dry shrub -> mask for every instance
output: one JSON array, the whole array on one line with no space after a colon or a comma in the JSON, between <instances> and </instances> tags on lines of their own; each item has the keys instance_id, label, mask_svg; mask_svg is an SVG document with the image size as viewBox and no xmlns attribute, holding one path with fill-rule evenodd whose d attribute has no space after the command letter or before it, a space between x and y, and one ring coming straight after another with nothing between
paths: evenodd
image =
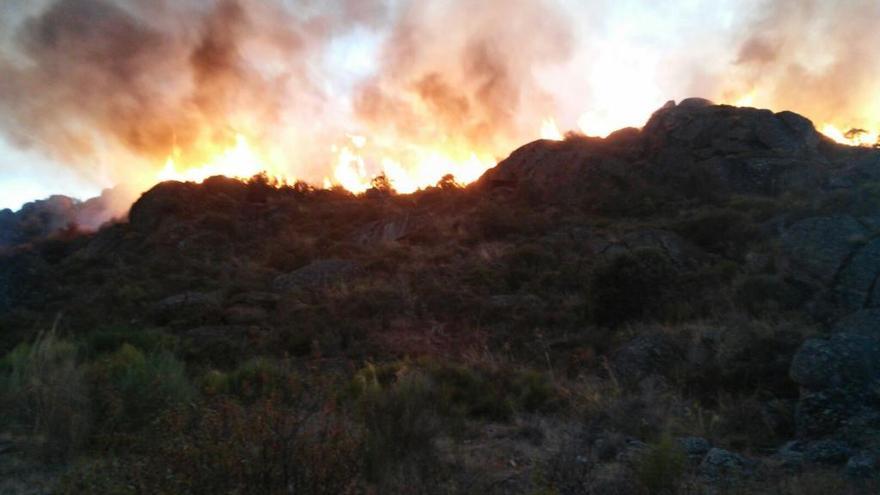
<instances>
[{"instance_id":1,"label":"dry shrub","mask_svg":"<svg viewBox=\"0 0 880 495\"><path fill-rule=\"evenodd\" d=\"M33 344L20 344L0 361L0 400L11 428L26 436L30 447L37 454L46 459L67 459L88 439L90 405L83 370L77 363L75 344L57 338L53 330L38 336Z\"/></svg>"},{"instance_id":2,"label":"dry shrub","mask_svg":"<svg viewBox=\"0 0 880 495\"><path fill-rule=\"evenodd\" d=\"M269 494L282 493L336 494L354 493L359 481L361 472L361 439L357 431L328 404L315 413L304 413L273 398L264 399L250 405L243 405L227 397L220 397L199 410L188 411L180 410L166 416L162 428L163 434L158 447L150 453L142 465L133 463L126 477L146 493L254 493Z\"/></svg>"}]
</instances>

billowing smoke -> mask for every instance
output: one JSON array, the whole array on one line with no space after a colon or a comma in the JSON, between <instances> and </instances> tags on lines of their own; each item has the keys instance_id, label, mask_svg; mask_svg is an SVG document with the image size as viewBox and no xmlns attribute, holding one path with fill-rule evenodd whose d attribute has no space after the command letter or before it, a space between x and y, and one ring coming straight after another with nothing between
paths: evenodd
<instances>
[{"instance_id":1,"label":"billowing smoke","mask_svg":"<svg viewBox=\"0 0 880 495\"><path fill-rule=\"evenodd\" d=\"M324 178L333 179L337 159L329 149L347 144L348 135L366 135L371 141L366 174L378 174L383 168L379 158L393 155L397 167L424 156L406 153L441 144L463 155L473 150L493 159L530 135L535 121L552 112L552 99L540 89L532 72L538 66L565 59L572 49L571 28L557 8L542 0L515 0L508 2L435 1L403 3L363 0L268 2L257 0L168 1L56 0L38 8L19 0L20 19L4 28L13 31L0 56L0 128L16 145L37 149L100 184L129 183L143 189L155 182L157 170L173 152L181 163L202 163L243 135L287 176L320 183ZM350 75L344 67L328 67L326 59L343 39L347 45L378 39L371 53L378 58L360 74Z\"/></svg>"},{"instance_id":2,"label":"billowing smoke","mask_svg":"<svg viewBox=\"0 0 880 495\"><path fill-rule=\"evenodd\" d=\"M155 183L166 158L173 154L180 163L200 164L244 135L277 172L316 183L356 180L393 169L412 172L410 179L423 186L444 172L445 160L467 162L473 156L475 175L522 143L537 138L543 119L557 117L562 130L580 126L587 132L606 133L616 126L638 125L666 99L693 96L798 111L818 122L880 128L880 64L875 54L880 41L880 4L874 0L721 0L703 5L693 2L533 0L0 0L0 134L17 146L37 151L99 186L125 184L140 192ZM357 147L357 159L339 151Z\"/></svg>"},{"instance_id":3,"label":"billowing smoke","mask_svg":"<svg viewBox=\"0 0 880 495\"><path fill-rule=\"evenodd\" d=\"M721 93L734 94L753 92L757 104L800 111L816 121L852 126L862 126L876 129L880 122L880 17L880 2L873 0L839 0L832 2L817 0L766 0L759 5L753 18L747 20L743 30L744 39L740 41L734 63L721 86Z\"/></svg>"},{"instance_id":4,"label":"billowing smoke","mask_svg":"<svg viewBox=\"0 0 880 495\"><path fill-rule=\"evenodd\" d=\"M362 83L356 96L355 110L358 117L372 128L384 126L405 139L427 144L441 140L456 139L475 150L511 151L505 147L534 132L537 122L556 111L550 95L538 85L533 71L566 61L572 53L574 38L571 27L558 9L550 8L547 3L531 0L508 0L501 6L494 2L474 2L467 0L453 0L444 2L414 2L403 9L381 54L380 65L375 75Z\"/></svg>"}]
</instances>

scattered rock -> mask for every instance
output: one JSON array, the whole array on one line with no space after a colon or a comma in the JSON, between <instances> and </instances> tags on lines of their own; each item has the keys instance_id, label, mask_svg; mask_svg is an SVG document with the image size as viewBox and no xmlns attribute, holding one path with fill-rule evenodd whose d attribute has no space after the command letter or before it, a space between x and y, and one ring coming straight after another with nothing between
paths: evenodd
<instances>
[{"instance_id":1,"label":"scattered rock","mask_svg":"<svg viewBox=\"0 0 880 495\"><path fill-rule=\"evenodd\" d=\"M287 291L296 289L313 290L339 283L348 279L355 275L359 269L359 265L353 261L338 259L328 259L315 261L299 269L287 274L276 277L272 286L279 291Z\"/></svg>"},{"instance_id":2,"label":"scattered rock","mask_svg":"<svg viewBox=\"0 0 880 495\"><path fill-rule=\"evenodd\" d=\"M678 344L672 337L661 332L655 332L637 336L625 344L612 355L611 362L611 368L619 381L629 384L635 384L650 375L655 374L663 375L669 372L673 366L683 358L683 353Z\"/></svg>"},{"instance_id":3,"label":"scattered rock","mask_svg":"<svg viewBox=\"0 0 880 495\"><path fill-rule=\"evenodd\" d=\"M268 312L263 307L240 304L237 304L223 310L223 317L225 321L231 324L251 324L264 322L268 317Z\"/></svg>"},{"instance_id":4,"label":"scattered rock","mask_svg":"<svg viewBox=\"0 0 880 495\"><path fill-rule=\"evenodd\" d=\"M678 439L678 442L681 448L690 459L702 459L709 451L712 447L710 442L704 438L700 437L683 437Z\"/></svg>"},{"instance_id":5,"label":"scattered rock","mask_svg":"<svg viewBox=\"0 0 880 495\"><path fill-rule=\"evenodd\" d=\"M404 239L411 231L415 223L408 214L397 218L389 220L371 222L364 226L357 231L354 236L354 242L361 245L371 245L386 242L392 242Z\"/></svg>"},{"instance_id":6,"label":"scattered rock","mask_svg":"<svg viewBox=\"0 0 880 495\"><path fill-rule=\"evenodd\" d=\"M710 480L726 480L742 478L750 476L754 471L757 465L756 461L751 460L732 452L718 448L712 448L703 459L698 469L698 474Z\"/></svg>"},{"instance_id":7,"label":"scattered rock","mask_svg":"<svg viewBox=\"0 0 880 495\"><path fill-rule=\"evenodd\" d=\"M204 323L216 318L220 312L220 299L218 295L213 293L191 291L167 297L155 304L153 312L155 318L159 323L180 322L194 323L199 322Z\"/></svg>"},{"instance_id":8,"label":"scattered rock","mask_svg":"<svg viewBox=\"0 0 880 495\"><path fill-rule=\"evenodd\" d=\"M836 465L845 463L852 453L848 445L840 440L822 440L810 443L804 450L804 460L811 463Z\"/></svg>"},{"instance_id":9,"label":"scattered rock","mask_svg":"<svg viewBox=\"0 0 880 495\"><path fill-rule=\"evenodd\" d=\"M779 449L774 456L779 462L782 467L790 469L799 469L805 461L804 451L805 447L804 443L800 441L789 441Z\"/></svg>"},{"instance_id":10,"label":"scattered rock","mask_svg":"<svg viewBox=\"0 0 880 495\"><path fill-rule=\"evenodd\" d=\"M878 477L878 458L873 454L865 452L861 452L851 457L847 462L845 466L845 471L846 475L852 478L863 479L872 479Z\"/></svg>"}]
</instances>

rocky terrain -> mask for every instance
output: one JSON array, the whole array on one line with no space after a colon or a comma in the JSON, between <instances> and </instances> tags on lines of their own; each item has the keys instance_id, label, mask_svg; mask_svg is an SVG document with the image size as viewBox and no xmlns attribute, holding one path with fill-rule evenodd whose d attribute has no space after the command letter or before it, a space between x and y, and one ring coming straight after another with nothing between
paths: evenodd
<instances>
[{"instance_id":1,"label":"rocky terrain","mask_svg":"<svg viewBox=\"0 0 880 495\"><path fill-rule=\"evenodd\" d=\"M399 195L385 185L357 197L344 191L213 178L199 184L170 182L157 185L134 203L127 218L90 234L44 226L25 237L17 231L27 213L0 213L0 355L1 401L0 465L10 485L43 473L61 493L664 493L867 493L878 490L880 440L880 150L836 145L796 113L729 107L693 98L658 109L643 129L623 129L604 139L576 136L527 144L467 188L449 179L416 194ZM44 216L41 225L70 224Z\"/></svg>"}]
</instances>

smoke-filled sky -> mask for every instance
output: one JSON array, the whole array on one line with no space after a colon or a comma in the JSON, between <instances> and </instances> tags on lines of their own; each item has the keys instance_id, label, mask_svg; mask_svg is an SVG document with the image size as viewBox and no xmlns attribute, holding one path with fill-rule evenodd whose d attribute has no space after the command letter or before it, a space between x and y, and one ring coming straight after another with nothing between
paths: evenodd
<instances>
[{"instance_id":1,"label":"smoke-filled sky","mask_svg":"<svg viewBox=\"0 0 880 495\"><path fill-rule=\"evenodd\" d=\"M169 155L185 167L205 163L244 137L263 165L275 173L316 183L345 183L348 173L368 177L384 170L421 186L448 171L468 180L521 144L539 137L543 121L553 118L560 127L601 136L618 127L642 125L652 111L668 100L700 95L716 101L798 111L819 123L880 129L880 2L871 0L353 0L0 0L0 209L56 193L88 197L119 183L139 192L157 181Z\"/></svg>"}]
</instances>

